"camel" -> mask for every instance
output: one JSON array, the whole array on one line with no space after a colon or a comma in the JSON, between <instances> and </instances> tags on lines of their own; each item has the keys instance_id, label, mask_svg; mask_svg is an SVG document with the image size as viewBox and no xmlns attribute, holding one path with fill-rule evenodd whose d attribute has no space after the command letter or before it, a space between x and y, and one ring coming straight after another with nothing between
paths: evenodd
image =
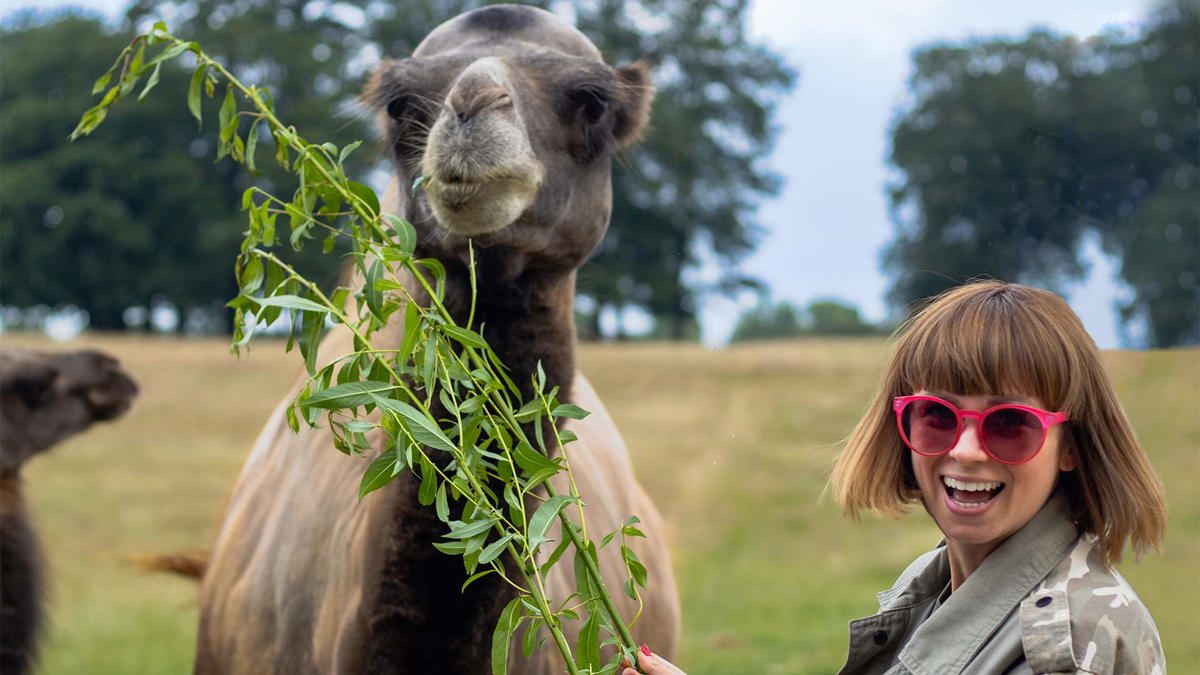
<instances>
[{"instance_id":1,"label":"camel","mask_svg":"<svg viewBox=\"0 0 1200 675\"><path fill-rule=\"evenodd\" d=\"M635 638L670 658L678 641L680 612L660 514L636 480L625 445L593 388L575 368L573 310L575 272L602 238L610 216L612 154L635 144L646 127L653 90L644 64L610 68L585 35L543 10L502 4L465 13L431 31L408 59L382 62L366 86L363 98L377 113L395 171L383 199L384 210L406 218L418 229L417 256L438 258L447 269L445 304L459 322L465 322L470 298L468 245L474 246L479 293L474 318L516 382L528 383L538 361L562 398L592 411L585 420L566 423L580 439L568 449L593 538L617 528L627 516L637 514L648 537L629 541L650 572L644 613L633 629ZM295 386L266 423L243 468L202 579L195 673L489 673L492 630L512 591L492 574L462 591L463 562L431 548L445 531L432 509L418 506L416 483L407 473L359 501L356 488L367 464L382 448L355 459L335 451L328 426L292 433L284 418ZM509 671L528 675L564 672L562 658L549 646L525 659L519 646L511 650ZM616 545L601 549L601 570L627 622L638 608L620 592L625 573ZM336 327L321 342L320 363L353 350L350 332ZM548 581L550 596L563 601L575 586L570 563L557 565ZM374 336L376 347L397 346L404 330L398 319ZM423 191L409 188L419 176L430 177ZM428 300L409 279L414 298ZM580 625L567 626L572 642Z\"/></svg>"},{"instance_id":2,"label":"camel","mask_svg":"<svg viewBox=\"0 0 1200 675\"><path fill-rule=\"evenodd\" d=\"M29 672L34 662L43 604L42 565L37 539L27 511L20 472L26 461L70 436L83 431L97 421L111 420L126 412L137 393L136 383L119 368L117 361L95 350L53 353L3 347L0 351L0 672L16 675Z\"/></svg>"}]
</instances>

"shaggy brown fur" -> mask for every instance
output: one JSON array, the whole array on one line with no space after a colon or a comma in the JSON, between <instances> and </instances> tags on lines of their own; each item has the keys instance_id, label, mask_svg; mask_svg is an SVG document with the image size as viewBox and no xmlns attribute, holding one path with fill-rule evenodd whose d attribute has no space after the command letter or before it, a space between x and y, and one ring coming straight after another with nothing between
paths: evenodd
<instances>
[{"instance_id":1,"label":"shaggy brown fur","mask_svg":"<svg viewBox=\"0 0 1200 675\"><path fill-rule=\"evenodd\" d=\"M120 370L116 361L96 351L52 353L0 348L0 673L17 674L28 672L36 654L35 644L40 625L42 598L42 563L36 537L26 507L20 471L26 461L67 437L83 430L96 421L113 419L126 411L137 392L135 382Z\"/></svg>"},{"instance_id":2,"label":"shaggy brown fur","mask_svg":"<svg viewBox=\"0 0 1200 675\"><path fill-rule=\"evenodd\" d=\"M575 271L603 237L611 212L611 153L636 141L645 127L652 92L644 66L611 69L584 35L545 12L524 7L494 6L462 15L433 31L408 60L386 62L376 71L363 97L378 110L396 172L384 205L418 227L418 256L441 259L447 270L446 304L458 321L465 321L470 299L468 241L474 244L479 293L474 318L518 384L526 385L539 360L561 396L594 411L577 429L572 463L589 511L588 526L612 531L627 514L638 513L653 539L634 544L653 576L637 635L670 655L678 636L678 606L659 516L634 479L623 443L590 386L575 372L573 310ZM246 464L203 582L197 673L263 672L480 673L489 672L491 632L512 591L493 575L462 591L463 564L432 549L444 528L431 511L417 505L415 483L408 474L360 502L352 498L363 465L333 453L327 429L291 435L277 409ZM615 547L601 552L601 565L611 588L620 588L624 568ZM522 660L516 650L514 673L550 673L563 668L550 657ZM321 360L351 348L348 333L336 330L323 342ZM548 581L553 598L565 601L571 584L568 564ZM399 343L401 327L393 325L376 337L377 346ZM408 187L419 174L431 177L423 194L409 197ZM637 605L621 604L631 616Z\"/></svg>"}]
</instances>

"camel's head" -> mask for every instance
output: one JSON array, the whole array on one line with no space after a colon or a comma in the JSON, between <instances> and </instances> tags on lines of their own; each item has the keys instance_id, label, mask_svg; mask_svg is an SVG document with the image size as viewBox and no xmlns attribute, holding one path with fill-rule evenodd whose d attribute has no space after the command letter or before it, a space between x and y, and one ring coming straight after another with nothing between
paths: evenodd
<instances>
[{"instance_id":1,"label":"camel's head","mask_svg":"<svg viewBox=\"0 0 1200 675\"><path fill-rule=\"evenodd\" d=\"M48 352L7 348L0 350L0 474L9 474L18 470L25 461L62 440L91 426L94 422L113 419L124 413L130 406L138 390L134 381L121 370L116 360L98 351Z\"/></svg>"},{"instance_id":2,"label":"camel's head","mask_svg":"<svg viewBox=\"0 0 1200 675\"><path fill-rule=\"evenodd\" d=\"M616 69L605 65L597 48L581 33L544 10L502 4L468 12L436 28L418 47L410 59L384 62L374 74L365 92L366 101L378 108L397 171L386 207L409 219L419 230L422 249L434 255L462 256L468 236L480 246L505 246L530 259L579 266L603 236L611 211L611 154L636 142L645 127L653 91L643 64ZM425 177L422 188L409 187L421 176Z\"/></svg>"}]
</instances>

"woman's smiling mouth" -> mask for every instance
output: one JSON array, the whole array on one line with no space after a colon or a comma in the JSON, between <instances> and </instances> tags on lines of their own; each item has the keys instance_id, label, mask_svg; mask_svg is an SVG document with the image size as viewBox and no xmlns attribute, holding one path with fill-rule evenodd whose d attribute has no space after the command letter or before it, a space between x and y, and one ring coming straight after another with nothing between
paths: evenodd
<instances>
[{"instance_id":1,"label":"woman's smiling mouth","mask_svg":"<svg viewBox=\"0 0 1200 675\"><path fill-rule=\"evenodd\" d=\"M952 511L972 513L981 511L991 504L994 500L1004 489L1004 483L997 481L969 481L942 475L942 482L945 489L946 500Z\"/></svg>"}]
</instances>

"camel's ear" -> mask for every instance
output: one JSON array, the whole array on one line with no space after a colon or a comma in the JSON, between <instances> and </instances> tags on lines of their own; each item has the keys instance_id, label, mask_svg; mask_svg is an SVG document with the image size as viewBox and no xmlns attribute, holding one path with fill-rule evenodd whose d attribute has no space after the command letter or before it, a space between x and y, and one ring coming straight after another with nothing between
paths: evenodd
<instances>
[{"instance_id":1,"label":"camel's ear","mask_svg":"<svg viewBox=\"0 0 1200 675\"><path fill-rule=\"evenodd\" d=\"M631 65L615 69L620 83L616 97L620 104L615 109L616 116L613 137L620 149L628 149L640 140L648 125L651 104L655 93L650 77L649 66L642 60Z\"/></svg>"},{"instance_id":2,"label":"camel's ear","mask_svg":"<svg viewBox=\"0 0 1200 675\"><path fill-rule=\"evenodd\" d=\"M57 369L41 363L21 363L13 373L6 373L0 388L5 396L12 395L19 397L22 403L30 410L38 409L50 403L53 398L54 390L54 383L60 373Z\"/></svg>"}]
</instances>

